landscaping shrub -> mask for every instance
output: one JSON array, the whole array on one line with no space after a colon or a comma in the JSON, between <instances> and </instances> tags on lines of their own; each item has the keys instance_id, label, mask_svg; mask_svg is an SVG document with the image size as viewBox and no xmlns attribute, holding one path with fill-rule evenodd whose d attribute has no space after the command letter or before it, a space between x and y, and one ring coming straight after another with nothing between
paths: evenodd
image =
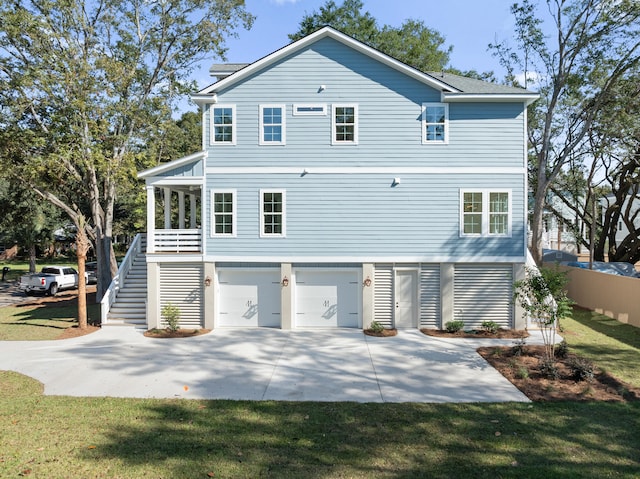
<instances>
[{"instance_id":1,"label":"landscaping shrub","mask_svg":"<svg viewBox=\"0 0 640 479\"><path fill-rule=\"evenodd\" d=\"M171 303L167 303L161 310L161 314L167 324L167 328L172 331L177 331L179 328L179 321L181 312L179 308Z\"/></svg>"},{"instance_id":2,"label":"landscaping shrub","mask_svg":"<svg viewBox=\"0 0 640 479\"><path fill-rule=\"evenodd\" d=\"M453 321L449 321L445 323L445 327L446 331L450 333L454 333L459 331L463 329L465 323L461 320L455 320Z\"/></svg>"},{"instance_id":3,"label":"landscaping shrub","mask_svg":"<svg viewBox=\"0 0 640 479\"><path fill-rule=\"evenodd\" d=\"M494 334L498 332L499 326L496 322L492 321L483 321L481 325L482 329L488 332Z\"/></svg>"},{"instance_id":4,"label":"landscaping shrub","mask_svg":"<svg viewBox=\"0 0 640 479\"><path fill-rule=\"evenodd\" d=\"M572 373L572 378L578 381L592 381L594 378L594 368L593 363L586 359L582 358L575 358L568 362L568 364Z\"/></svg>"},{"instance_id":5,"label":"landscaping shrub","mask_svg":"<svg viewBox=\"0 0 640 479\"><path fill-rule=\"evenodd\" d=\"M384 327L379 322L375 321L373 321L370 326L370 330L375 333L381 333L384 329Z\"/></svg>"},{"instance_id":6,"label":"landscaping shrub","mask_svg":"<svg viewBox=\"0 0 640 479\"><path fill-rule=\"evenodd\" d=\"M558 346L555 351L555 354L557 358L566 358L568 353L569 348L567 343L564 339Z\"/></svg>"},{"instance_id":7,"label":"landscaping shrub","mask_svg":"<svg viewBox=\"0 0 640 479\"><path fill-rule=\"evenodd\" d=\"M545 357L540 359L539 366L539 370L541 374L545 377L549 379L559 379L560 373L559 375L559 370L554 360L549 359Z\"/></svg>"}]
</instances>

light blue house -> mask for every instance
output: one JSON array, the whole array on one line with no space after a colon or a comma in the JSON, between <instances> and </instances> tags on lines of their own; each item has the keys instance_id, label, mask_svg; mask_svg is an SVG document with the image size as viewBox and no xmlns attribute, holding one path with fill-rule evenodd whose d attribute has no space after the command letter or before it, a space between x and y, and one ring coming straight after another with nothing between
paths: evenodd
<instances>
[{"instance_id":1,"label":"light blue house","mask_svg":"<svg viewBox=\"0 0 640 479\"><path fill-rule=\"evenodd\" d=\"M161 307L170 302L181 309L183 327L367 328L372 321L396 328L440 328L449 320L462 319L467 327L478 327L483 320L492 320L504 327L523 328L526 323L511 302L513 282L523 276L527 241L526 106L537 98L535 93L448 74L420 72L335 30L326 27L247 66L215 67L211 70L222 79L192 96L203 112L202 151L139 173L145 179L148 197L146 317L148 328L161 326ZM173 218L170 205L180 212Z\"/></svg>"}]
</instances>

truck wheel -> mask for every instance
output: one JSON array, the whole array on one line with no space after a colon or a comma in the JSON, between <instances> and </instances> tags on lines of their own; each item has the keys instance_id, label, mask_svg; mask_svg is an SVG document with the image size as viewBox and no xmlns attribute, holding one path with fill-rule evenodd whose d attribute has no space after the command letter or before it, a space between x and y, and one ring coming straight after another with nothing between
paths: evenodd
<instances>
[{"instance_id":1,"label":"truck wheel","mask_svg":"<svg viewBox=\"0 0 640 479\"><path fill-rule=\"evenodd\" d=\"M58 291L58 287L57 283L53 283L50 287L48 292L50 296L54 296L56 295Z\"/></svg>"}]
</instances>

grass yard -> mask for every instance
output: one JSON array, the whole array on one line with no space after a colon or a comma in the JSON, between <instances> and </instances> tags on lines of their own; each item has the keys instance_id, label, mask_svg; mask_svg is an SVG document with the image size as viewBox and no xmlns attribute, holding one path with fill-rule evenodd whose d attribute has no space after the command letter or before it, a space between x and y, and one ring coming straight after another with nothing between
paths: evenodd
<instances>
[{"instance_id":1,"label":"grass yard","mask_svg":"<svg viewBox=\"0 0 640 479\"><path fill-rule=\"evenodd\" d=\"M589 310L574 308L573 318L564 318L561 322L563 332L559 333L564 337L572 351L591 360L603 369L620 379L635 386L640 388L640 328L621 323L608 317Z\"/></svg>"},{"instance_id":2,"label":"grass yard","mask_svg":"<svg viewBox=\"0 0 640 479\"><path fill-rule=\"evenodd\" d=\"M59 338L67 328L77 325L77 290L60 293L54 303L35 295L26 303L0 307L0 340L50 340ZM87 300L88 317L97 321L100 317L100 304Z\"/></svg>"},{"instance_id":3,"label":"grass yard","mask_svg":"<svg viewBox=\"0 0 640 479\"><path fill-rule=\"evenodd\" d=\"M633 403L444 404L382 404L166 400L52 397L42 396L41 384L15 373L0 372L0 410L4 419L0 422L0 477L25 476L55 478L87 477L98 478L128 478L151 477L174 478L251 478L262 477L285 478L397 478L402 477L463 478L569 478L638 477L640 463L640 405Z\"/></svg>"}]
</instances>

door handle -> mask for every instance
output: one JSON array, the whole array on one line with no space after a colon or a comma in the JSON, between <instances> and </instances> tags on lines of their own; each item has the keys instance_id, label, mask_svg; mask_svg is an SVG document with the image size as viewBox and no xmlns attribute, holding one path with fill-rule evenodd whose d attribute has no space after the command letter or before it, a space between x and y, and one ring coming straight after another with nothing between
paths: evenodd
<instances>
[{"instance_id":1,"label":"door handle","mask_svg":"<svg viewBox=\"0 0 640 479\"><path fill-rule=\"evenodd\" d=\"M396 308L399 308L399 304L400 303L396 302Z\"/></svg>"}]
</instances>

